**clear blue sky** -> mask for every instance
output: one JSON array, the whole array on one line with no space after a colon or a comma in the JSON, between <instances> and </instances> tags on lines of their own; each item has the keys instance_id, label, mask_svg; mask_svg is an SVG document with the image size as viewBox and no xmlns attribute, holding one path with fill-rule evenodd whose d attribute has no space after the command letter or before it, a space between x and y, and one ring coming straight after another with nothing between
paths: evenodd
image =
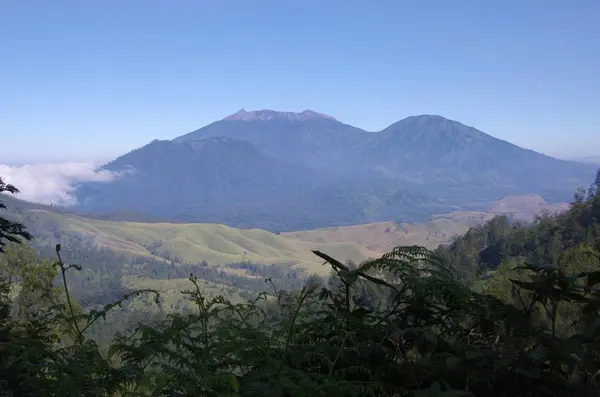
<instances>
[{"instance_id":1,"label":"clear blue sky","mask_svg":"<svg viewBox=\"0 0 600 397\"><path fill-rule=\"evenodd\" d=\"M308 108L329 114L342 121L369 130L377 130L412 114L439 114L476 127L495 136L550 154L577 155L600 154L600 0L551 0L327 1L198 0L194 1L89 1L5 0L0 3L0 162L97 159L113 157L155 139L167 139L186 133L243 108L300 111Z\"/></svg>"}]
</instances>

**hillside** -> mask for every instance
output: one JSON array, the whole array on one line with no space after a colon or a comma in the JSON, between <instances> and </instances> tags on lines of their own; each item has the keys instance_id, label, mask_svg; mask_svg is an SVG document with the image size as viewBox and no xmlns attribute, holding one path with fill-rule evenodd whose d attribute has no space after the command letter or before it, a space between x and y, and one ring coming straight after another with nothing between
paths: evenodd
<instances>
[{"instance_id":1,"label":"hillside","mask_svg":"<svg viewBox=\"0 0 600 397\"><path fill-rule=\"evenodd\" d=\"M534 223L529 225L513 224L504 218L497 218L492 221L474 228L457 238L450 244L437 251L453 267L472 277L479 274L501 270L502 281L507 285L507 275L514 275L514 266L529 263L547 266L558 266L569 271L584 271L583 266L591 266L592 270L598 270L598 251L600 247L600 226L597 221L600 217L600 170L595 181L587 194L577 194L573 203L568 211L564 211L557 215L549 213L542 216Z\"/></svg>"},{"instance_id":2,"label":"hillside","mask_svg":"<svg viewBox=\"0 0 600 397\"><path fill-rule=\"evenodd\" d=\"M262 229L238 229L221 224L201 223L182 224L159 222L150 223L98 220L79 216L46 206L27 203L8 196L4 199L9 209L10 217L22 221L37 237L40 242L52 245L67 237L72 238L94 247L108 249L119 254L192 264L204 262L212 266L244 262L293 266L313 272L322 272L321 260L313 255L311 250L317 249L342 260L362 260L380 255L399 245L422 245L433 249L464 233L471 227L479 225L499 214L505 214L519 220L529 221L543 210L554 212L564 210L568 204L551 205L538 196L510 196L491 205L488 211L460 211L435 215L430 221L409 223L384 222L274 234Z\"/></svg>"},{"instance_id":3,"label":"hillside","mask_svg":"<svg viewBox=\"0 0 600 397\"><path fill-rule=\"evenodd\" d=\"M210 265L224 265L232 263L246 262L287 266L296 266L314 272L322 272L321 261L311 253L311 249L319 249L342 258L366 259L380 252L371 252L358 244L350 242L339 242L312 244L288 238L260 229L238 229L218 224L201 224L145 223L104 221L36 209L16 217L38 236L40 240L60 242L55 236L73 237L92 246L103 248L122 254L163 259L177 263L198 264L204 261Z\"/></svg>"},{"instance_id":4,"label":"hillside","mask_svg":"<svg viewBox=\"0 0 600 397\"><path fill-rule=\"evenodd\" d=\"M72 209L118 220L118 213L132 214L139 213L138 218L143 219L144 215L179 222L221 223L240 228L263 228L274 232L307 229L332 225L347 225L370 221L395 219L400 214L404 220L414 220L432 213L457 208L451 204L409 191L385 179L377 178L372 179L340 177L334 172L320 171L307 166L265 156L249 142L230 138L215 137L189 142L154 141L105 165L101 169L119 173L120 177L110 182L93 182L82 184L77 189L78 204ZM132 219L130 214L120 219Z\"/></svg>"}]
</instances>

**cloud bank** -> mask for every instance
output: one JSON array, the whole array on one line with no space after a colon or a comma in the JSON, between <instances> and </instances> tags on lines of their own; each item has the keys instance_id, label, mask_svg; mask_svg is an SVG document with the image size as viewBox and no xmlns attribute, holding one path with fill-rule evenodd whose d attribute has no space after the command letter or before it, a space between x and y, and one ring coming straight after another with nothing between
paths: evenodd
<instances>
[{"instance_id":1,"label":"cloud bank","mask_svg":"<svg viewBox=\"0 0 600 397\"><path fill-rule=\"evenodd\" d=\"M75 189L74 184L80 182L107 182L117 178L119 174L104 170L98 171L92 162L68 162L66 163L44 163L19 166L11 166L0 164L0 176L7 183L14 185L20 192L15 196L23 200L43 204L51 204L65 206L73 205L77 202L74 193Z\"/></svg>"}]
</instances>

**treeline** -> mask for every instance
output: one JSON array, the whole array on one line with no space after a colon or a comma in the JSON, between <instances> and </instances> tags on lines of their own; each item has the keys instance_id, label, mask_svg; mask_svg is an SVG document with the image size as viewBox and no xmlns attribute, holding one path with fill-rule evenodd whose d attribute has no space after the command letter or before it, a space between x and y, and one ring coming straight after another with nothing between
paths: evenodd
<instances>
[{"instance_id":1,"label":"treeline","mask_svg":"<svg viewBox=\"0 0 600 397\"><path fill-rule=\"evenodd\" d=\"M465 234L455 239L452 244L437 249L436 253L461 274L465 280L472 280L495 271L505 262L532 263L566 267L573 265L573 255L597 255L600 251L600 170L597 178L588 190L581 189L575 194L570 210L558 215L546 213L539 214L531 225L511 221L507 216L498 216L481 226L472 228Z\"/></svg>"},{"instance_id":2,"label":"treeline","mask_svg":"<svg viewBox=\"0 0 600 397\"><path fill-rule=\"evenodd\" d=\"M314 252L332 268L332 276L326 283L314 276L307 279L300 290L274 290L246 303L232 303L223 297L205 298L198 278L191 275L188 296L197 308L193 312L168 314L165 318L141 318L137 327L123 331L102 347L88 333L107 314L118 312L122 299L97 311L86 311L69 292L69 274L76 272L61 255L66 248L56 250L57 262L12 268L2 284L0 323L0 394L19 396L409 396L546 397L600 395L600 228L600 172L597 182L583 195L577 194L571 210L560 216L542 216L532 225L518 225L501 217L464 235L449 246L433 252L420 247L399 247L381 258L350 267L322 253ZM146 296L161 304L155 290L133 291L134 296ZM11 226L3 229L4 236L23 235L24 230ZM64 282L61 289L47 281L58 275ZM13 289L16 279L20 289ZM251 271L267 271L259 267Z\"/></svg>"}]
</instances>

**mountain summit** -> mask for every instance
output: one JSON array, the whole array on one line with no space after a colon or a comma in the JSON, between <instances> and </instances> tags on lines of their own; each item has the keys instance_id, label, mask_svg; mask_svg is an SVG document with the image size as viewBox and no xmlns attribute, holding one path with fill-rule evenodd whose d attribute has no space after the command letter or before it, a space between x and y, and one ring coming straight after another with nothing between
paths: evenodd
<instances>
[{"instance_id":1,"label":"mountain summit","mask_svg":"<svg viewBox=\"0 0 600 397\"><path fill-rule=\"evenodd\" d=\"M287 161L299 163L313 167L334 167L344 162L349 153L348 149L362 137L364 131L355 127L342 123L330 116L310 110L306 110L299 113L268 110L247 111L242 109L236 113L223 119L210 124L197 130L173 139L174 142L188 142L206 138L223 137L249 141L260 151L267 156Z\"/></svg>"},{"instance_id":2,"label":"mountain summit","mask_svg":"<svg viewBox=\"0 0 600 397\"><path fill-rule=\"evenodd\" d=\"M234 121L255 121L260 120L264 121L269 120L279 120L302 121L325 119L333 121L337 121L333 117L310 110L306 110L299 113L293 112L284 112L267 109L252 111L248 112L244 108L239 111L223 119L223 120Z\"/></svg>"}]
</instances>

